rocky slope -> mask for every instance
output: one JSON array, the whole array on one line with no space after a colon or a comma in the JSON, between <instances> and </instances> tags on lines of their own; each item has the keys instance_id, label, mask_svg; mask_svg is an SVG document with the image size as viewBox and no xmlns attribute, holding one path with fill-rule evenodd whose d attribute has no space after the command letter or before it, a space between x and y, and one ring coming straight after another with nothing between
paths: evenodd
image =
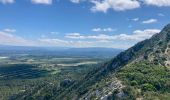
<instances>
[{"instance_id":1,"label":"rocky slope","mask_svg":"<svg viewBox=\"0 0 170 100\"><path fill-rule=\"evenodd\" d=\"M156 34L151 38L138 43L134 46L123 52L118 55L109 62L106 63L98 69L94 70L96 71L91 72L86 76L84 80L75 86L72 87L77 89L75 93L78 99L79 98L84 97L84 92L86 96L89 91L93 94L95 92L91 90L99 91L97 90L100 90L96 88L96 84L99 85L98 88L99 86L102 92L104 89L110 87L106 84L109 82L112 83L116 81L114 80L113 82L112 79L114 77L115 79L115 74L117 74L117 71L124 67L128 66L128 65L144 61L148 61L150 66L152 64L162 66L168 68L169 68L170 58L170 24L166 26L165 26L161 32L157 34ZM103 98L103 96L108 96L108 92L99 97L96 98L99 99ZM120 82L119 85L116 86L118 87L123 85ZM64 93L69 94L70 94L71 97L73 95L64 91ZM64 97L65 94L63 94L60 98L60 99ZM119 89L119 93L121 93L121 88L118 88ZM104 84L106 86L100 86L100 84ZM94 95L91 95L91 99L94 96ZM121 80L116 79L117 82ZM113 90L110 90L110 92L113 92ZM101 81L104 79L106 81ZM170 84L168 80L168 83L166 84ZM116 88L114 89L115 91L116 89ZM97 94L99 93L94 94L96 95ZM108 78L111 77L112 77L112 78Z\"/></svg>"},{"instance_id":2,"label":"rocky slope","mask_svg":"<svg viewBox=\"0 0 170 100\"><path fill-rule=\"evenodd\" d=\"M90 72L84 77L82 81L73 83L68 87L63 89L63 88L53 92L52 96L48 98L54 100L74 100L81 99L79 100L90 99L100 99L104 100L111 99L115 99L115 97L117 97L116 99L131 99L131 100L135 99L139 100L143 98L144 98L144 94L148 92L152 92L157 93L161 91L161 92L166 99L166 97L170 97L170 84L170 75L169 71L170 61L170 24L166 26L165 26L161 32L151 37L151 38L138 43L136 45L121 53L111 60L111 61L104 64L99 68L95 69L94 71ZM148 75L148 79L149 78L153 75L154 79L156 77L160 77L160 80L157 80L152 84L152 81L146 79L146 81L139 82L135 82L139 73L142 77L142 75ZM161 87L163 88L167 87L167 89L161 90L151 86L151 85L155 84L158 81L162 81L163 78L166 85ZM29 96L25 95L20 95L15 98L20 99L27 99L30 95ZM133 74L137 75L135 76L131 79L128 78L133 75L130 74L132 70L136 71L136 69L140 70ZM131 81L135 81L133 83L138 85L133 86L133 84L131 87ZM152 75L148 73L147 73L147 69L151 71ZM151 90L144 89L143 91L144 85ZM143 71L142 66L146 67ZM128 87L128 84L130 88L125 88L123 87ZM167 75L161 74L159 73L164 73ZM158 72L160 68L161 72ZM141 78L145 80L145 77ZM149 96L153 97L153 94ZM32 97L36 99L38 97ZM152 67L155 66L157 67ZM155 76L158 75L160 76ZM164 83L159 83L162 84ZM160 98L155 98L158 99Z\"/></svg>"}]
</instances>

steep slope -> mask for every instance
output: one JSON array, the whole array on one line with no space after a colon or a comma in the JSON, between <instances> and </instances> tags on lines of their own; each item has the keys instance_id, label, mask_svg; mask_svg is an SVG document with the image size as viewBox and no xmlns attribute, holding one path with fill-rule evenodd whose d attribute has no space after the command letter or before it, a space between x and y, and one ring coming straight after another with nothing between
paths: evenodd
<instances>
[{"instance_id":1,"label":"steep slope","mask_svg":"<svg viewBox=\"0 0 170 100\"><path fill-rule=\"evenodd\" d=\"M116 77L120 80L124 82L123 84L125 85L122 91L124 95L124 96L121 97L117 95L119 92L118 90L116 94L116 90L113 92L112 97L114 99L120 99L124 98L132 100L138 99L149 100L169 100L170 96L170 76L169 78L170 73L170 69L168 69L168 67L163 66L152 63L146 60L142 60L144 61L137 62L130 64L127 65L121 69L116 73Z\"/></svg>"},{"instance_id":2,"label":"steep slope","mask_svg":"<svg viewBox=\"0 0 170 100\"><path fill-rule=\"evenodd\" d=\"M151 38L138 43L134 46L127 50L121 53L116 57L111 60L111 61L106 63L98 69L94 70L96 71L91 72L86 76L84 80L78 84L74 85L73 88L70 89L73 90L71 93L75 93L74 94L70 94L70 91L68 92L64 91L63 95L60 96L60 99L64 97L67 93L68 97L73 96L71 95L77 94L78 99L79 98L83 97L84 94L88 93L89 90L96 89L96 87L94 88L92 87L96 85L96 83L102 84L106 84L108 82L110 82L110 80L104 80L104 82L100 82L104 79L106 79L110 77L115 77L115 71L118 70L123 67L132 63L134 63L142 61L149 61L149 62L157 65L168 66L169 62L169 56L170 58L169 51L170 32L170 24L166 26L165 26L163 30L160 33L156 34ZM75 90L76 88L76 92L74 92L74 88ZM117 81L119 81L118 79ZM107 95L106 93L105 95Z\"/></svg>"},{"instance_id":3,"label":"steep slope","mask_svg":"<svg viewBox=\"0 0 170 100\"><path fill-rule=\"evenodd\" d=\"M131 70L137 71L134 69L137 67L130 67L133 66L138 66L142 71L142 67L141 65L142 63L146 67L145 71L146 70L150 68L155 68L160 67L160 70L162 70L162 73L166 73L166 75L161 77L166 79L170 78L169 70L170 60L170 24L166 26L165 26L163 30L160 33L156 34L151 38L138 43L136 45L121 53L111 60L111 61L104 64L99 68L95 69L94 71L90 72L86 75L82 81L73 83L73 84L67 87L63 88L61 88L52 93L50 97L47 99L58 100L63 100L61 99L67 100L74 99L72 100L81 99L101 99L105 100L110 98L111 99L116 99L113 97L117 97L117 99L125 98L135 99L138 97L139 99L143 98L143 94L139 94L136 98L130 95L133 93L127 93L132 91L132 89L127 90L123 90L128 84L131 80L127 78L130 77L123 73L125 72L129 72L128 74L129 76L130 71L128 71L129 68L133 68ZM21 99L19 98L25 99L29 97L30 95L29 96L25 95L19 95L16 99ZM164 91L169 93L169 87L170 85L165 85L168 86L166 91ZM168 84L170 84L169 80L165 82ZM155 79L155 77L159 77L161 76L154 76ZM154 70L152 70L151 73L153 72L154 73ZM36 99L38 97L32 97ZM163 69L165 66L166 70ZM148 68L147 69L148 66L152 66ZM153 66L157 66L158 67L153 67ZM154 74L153 75L157 75L158 74ZM140 84L143 85L143 83ZM147 80L146 83L148 82ZM140 87L139 90L140 92Z\"/></svg>"},{"instance_id":4,"label":"steep slope","mask_svg":"<svg viewBox=\"0 0 170 100\"><path fill-rule=\"evenodd\" d=\"M110 73L114 73L117 70L131 63L133 63L143 61L145 60L151 62L149 63L153 63L157 65L167 66L169 62L169 57L170 57L169 53L169 49L170 33L170 24L166 26L165 26L163 30L160 33L156 34L151 38L138 43L134 46L127 50L121 53L116 57L111 60L111 61L107 63L102 67L96 71L92 74L90 74L92 75L86 78L88 79L83 82L85 82L87 81L86 85L87 84L93 84L94 80L97 81L106 76L110 74ZM87 88L89 86L84 86L84 88ZM81 90L82 89L83 91L83 88L79 89ZM92 82L90 81L91 79L92 81Z\"/></svg>"}]
</instances>

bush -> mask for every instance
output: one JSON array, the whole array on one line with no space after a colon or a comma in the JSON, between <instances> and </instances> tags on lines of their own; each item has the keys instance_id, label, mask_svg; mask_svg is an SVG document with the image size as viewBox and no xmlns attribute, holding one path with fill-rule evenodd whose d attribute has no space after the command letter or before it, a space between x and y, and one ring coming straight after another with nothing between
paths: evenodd
<instances>
[{"instance_id":1,"label":"bush","mask_svg":"<svg viewBox=\"0 0 170 100\"><path fill-rule=\"evenodd\" d=\"M142 90L147 91L156 91L156 88L151 84L145 83L147 84L143 84L142 89Z\"/></svg>"},{"instance_id":2,"label":"bush","mask_svg":"<svg viewBox=\"0 0 170 100\"><path fill-rule=\"evenodd\" d=\"M138 83L134 80L132 81L131 82L131 86L136 86Z\"/></svg>"},{"instance_id":3,"label":"bush","mask_svg":"<svg viewBox=\"0 0 170 100\"><path fill-rule=\"evenodd\" d=\"M136 91L140 90L140 92L139 92L141 96L145 96L143 95L147 92L153 92L164 95L165 93L170 92L170 69L169 69L166 67L158 65L156 65L147 61L140 61L142 62L133 63L135 64L130 64L123 68L119 71L117 73L117 77L122 80L124 84L129 86L130 84L130 87L133 87L133 89L129 89L125 91L123 92L126 92L131 98L133 94L135 97L134 91ZM156 95L150 95L154 97ZM127 91L131 91L132 92L127 92ZM137 90L134 90L135 89Z\"/></svg>"}]
</instances>

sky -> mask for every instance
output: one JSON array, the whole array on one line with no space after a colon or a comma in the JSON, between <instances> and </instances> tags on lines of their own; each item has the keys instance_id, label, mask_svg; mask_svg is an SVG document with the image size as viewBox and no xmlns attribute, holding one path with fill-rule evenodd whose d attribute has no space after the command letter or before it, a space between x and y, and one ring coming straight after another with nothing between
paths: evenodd
<instances>
[{"instance_id":1,"label":"sky","mask_svg":"<svg viewBox=\"0 0 170 100\"><path fill-rule=\"evenodd\" d=\"M170 22L170 0L0 0L0 45L30 46L56 47L78 47L76 48L85 47L102 47L115 48L126 49L132 46L138 42L149 38L153 35L160 32L163 27Z\"/></svg>"}]
</instances>

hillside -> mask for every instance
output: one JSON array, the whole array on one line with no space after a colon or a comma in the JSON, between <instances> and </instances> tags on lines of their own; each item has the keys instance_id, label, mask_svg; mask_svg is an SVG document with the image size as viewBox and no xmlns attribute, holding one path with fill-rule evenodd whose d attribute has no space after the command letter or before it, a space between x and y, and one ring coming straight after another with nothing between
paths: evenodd
<instances>
[{"instance_id":1,"label":"hillside","mask_svg":"<svg viewBox=\"0 0 170 100\"><path fill-rule=\"evenodd\" d=\"M74 100L81 99L79 100L88 99L99 99L106 100L108 99L113 100L122 99L135 100L135 99L139 100L143 99L156 100L154 99L163 100L168 100L170 97L170 71L169 67L170 63L170 24L165 26L161 32L151 37L151 38L138 43L134 46L123 52L119 54L114 58L111 61L107 62L94 70L90 72L80 81L71 83L56 89L57 86L53 86L45 89L46 90L38 93L31 93L29 90L14 97L16 99L38 99L67 100L73 99Z\"/></svg>"}]
</instances>

